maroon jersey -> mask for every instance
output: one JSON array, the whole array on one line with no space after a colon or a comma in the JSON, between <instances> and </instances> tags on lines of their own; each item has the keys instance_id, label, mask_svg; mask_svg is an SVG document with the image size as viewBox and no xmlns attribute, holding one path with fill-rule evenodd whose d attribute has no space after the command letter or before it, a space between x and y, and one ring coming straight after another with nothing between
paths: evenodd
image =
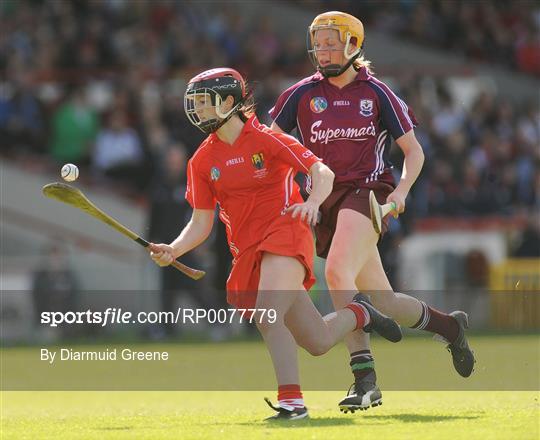
<instances>
[{"instance_id":1,"label":"maroon jersey","mask_svg":"<svg viewBox=\"0 0 540 440\"><path fill-rule=\"evenodd\" d=\"M290 132L297 127L300 141L331 168L335 175L335 184L349 182L360 187L369 187L377 182L394 183L391 171L392 166L388 160L391 138L397 139L412 129L417 123L414 114L401 99L392 92L388 86L368 73L364 66L359 71L354 81L341 89L333 85L319 73L313 75L300 81L285 91L278 99L276 104L269 112L277 125L285 132Z\"/></svg>"}]
</instances>

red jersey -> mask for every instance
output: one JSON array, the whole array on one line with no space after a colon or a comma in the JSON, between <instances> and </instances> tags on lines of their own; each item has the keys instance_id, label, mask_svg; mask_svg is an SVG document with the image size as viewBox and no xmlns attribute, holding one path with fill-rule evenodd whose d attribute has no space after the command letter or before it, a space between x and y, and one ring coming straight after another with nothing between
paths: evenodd
<instances>
[{"instance_id":1,"label":"red jersey","mask_svg":"<svg viewBox=\"0 0 540 440\"><path fill-rule=\"evenodd\" d=\"M392 92L387 85L369 74L364 66L359 71L354 81L341 89L333 85L319 73L304 79L287 89L278 99L275 107L270 110L270 115L278 126L285 132L289 132L296 128L301 142L323 160L335 174L335 184L344 183L352 183L358 187L371 187L382 181L394 186L394 181L391 171L392 165L388 160L391 138L397 139L409 131L417 124L414 114L400 98Z\"/></svg>"},{"instance_id":2,"label":"red jersey","mask_svg":"<svg viewBox=\"0 0 540 440\"><path fill-rule=\"evenodd\" d=\"M293 204L303 202L298 186L294 180L296 172L308 173L311 166L320 159L289 135L274 132L259 122L253 115L245 124L241 134L232 145L221 141L215 133L211 134L200 146L188 162L188 180L186 199L194 209L214 209L217 201L220 208L220 218L226 226L228 241L232 255L236 258L244 251L263 240L265 232L273 221L283 214L284 209Z\"/></svg>"}]
</instances>

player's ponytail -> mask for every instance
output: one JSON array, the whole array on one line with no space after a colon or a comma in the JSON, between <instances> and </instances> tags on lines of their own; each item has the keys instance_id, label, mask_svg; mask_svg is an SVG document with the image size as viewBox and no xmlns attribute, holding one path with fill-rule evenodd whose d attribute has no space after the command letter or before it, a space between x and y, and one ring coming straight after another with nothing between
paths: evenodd
<instances>
[{"instance_id":1,"label":"player's ponytail","mask_svg":"<svg viewBox=\"0 0 540 440\"><path fill-rule=\"evenodd\" d=\"M358 72L361 68L365 67L367 71L370 75L374 75L374 71L371 66L371 61L364 58L364 55L361 55L360 57L355 60L354 59L353 65L354 69Z\"/></svg>"},{"instance_id":2,"label":"player's ponytail","mask_svg":"<svg viewBox=\"0 0 540 440\"><path fill-rule=\"evenodd\" d=\"M248 119L255 114L256 106L255 100L252 91L249 89L243 103L239 109L237 114L243 123L247 122Z\"/></svg>"}]
</instances>

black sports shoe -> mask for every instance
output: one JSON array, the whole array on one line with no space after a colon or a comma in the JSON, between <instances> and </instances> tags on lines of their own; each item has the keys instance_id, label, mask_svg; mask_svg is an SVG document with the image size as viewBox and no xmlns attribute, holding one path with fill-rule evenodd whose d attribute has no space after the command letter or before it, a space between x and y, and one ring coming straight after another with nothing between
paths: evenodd
<instances>
[{"instance_id":1,"label":"black sports shoe","mask_svg":"<svg viewBox=\"0 0 540 440\"><path fill-rule=\"evenodd\" d=\"M374 371L367 375L362 379L351 385L347 395L338 405L341 411L345 413L349 412L353 413L357 410L366 410L370 407L374 407L382 405L382 394L379 388L376 384L376 375Z\"/></svg>"},{"instance_id":2,"label":"black sports shoe","mask_svg":"<svg viewBox=\"0 0 540 440\"><path fill-rule=\"evenodd\" d=\"M462 311L455 311L448 314L456 320L459 327L459 332L457 338L453 343L449 343L445 338L438 334L434 335L434 339L447 343L447 350L451 353L454 367L458 373L463 377L469 377L474 370L475 358L474 353L469 346L465 334L465 329L468 329L468 315Z\"/></svg>"},{"instance_id":3,"label":"black sports shoe","mask_svg":"<svg viewBox=\"0 0 540 440\"><path fill-rule=\"evenodd\" d=\"M370 323L363 327L363 331L367 333L374 331L376 332L386 339L392 342L399 342L402 338L402 333L399 324L391 318L383 314L376 309L365 295L360 292L353 297L353 302L363 305L367 310L370 316Z\"/></svg>"},{"instance_id":4,"label":"black sports shoe","mask_svg":"<svg viewBox=\"0 0 540 440\"><path fill-rule=\"evenodd\" d=\"M306 407L300 408L296 408L293 410L289 410L278 406L274 406L269 399L265 397L264 399L269 406L278 413L273 416L266 418L265 421L284 420L297 420L307 418L309 417L308 411Z\"/></svg>"}]
</instances>

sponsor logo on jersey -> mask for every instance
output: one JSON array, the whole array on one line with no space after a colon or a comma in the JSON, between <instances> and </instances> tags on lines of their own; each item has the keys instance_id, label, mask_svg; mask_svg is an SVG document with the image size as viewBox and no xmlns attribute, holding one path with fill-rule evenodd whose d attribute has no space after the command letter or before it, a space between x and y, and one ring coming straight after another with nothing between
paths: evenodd
<instances>
[{"instance_id":1,"label":"sponsor logo on jersey","mask_svg":"<svg viewBox=\"0 0 540 440\"><path fill-rule=\"evenodd\" d=\"M369 99L361 99L360 102L360 114L365 117L368 117L373 115L373 100Z\"/></svg>"},{"instance_id":2,"label":"sponsor logo on jersey","mask_svg":"<svg viewBox=\"0 0 540 440\"><path fill-rule=\"evenodd\" d=\"M226 166L230 166L238 164L244 163L244 157L235 157L237 158L230 159L226 161Z\"/></svg>"},{"instance_id":3,"label":"sponsor logo on jersey","mask_svg":"<svg viewBox=\"0 0 540 440\"><path fill-rule=\"evenodd\" d=\"M350 101L348 100L336 100L338 101L333 101L333 106L350 106Z\"/></svg>"},{"instance_id":4,"label":"sponsor logo on jersey","mask_svg":"<svg viewBox=\"0 0 540 440\"><path fill-rule=\"evenodd\" d=\"M220 177L220 170L216 167L212 167L210 172L210 176L212 181L217 181Z\"/></svg>"},{"instance_id":5,"label":"sponsor logo on jersey","mask_svg":"<svg viewBox=\"0 0 540 440\"><path fill-rule=\"evenodd\" d=\"M315 97L311 99L310 104L311 111L315 113L320 113L327 109L328 105L327 100L323 97Z\"/></svg>"},{"instance_id":6,"label":"sponsor logo on jersey","mask_svg":"<svg viewBox=\"0 0 540 440\"><path fill-rule=\"evenodd\" d=\"M258 152L260 153L253 154L252 157L252 163L254 167L256 170L253 177L259 179L266 177L268 174L268 170L264 165L264 157L262 152Z\"/></svg>"},{"instance_id":7,"label":"sponsor logo on jersey","mask_svg":"<svg viewBox=\"0 0 540 440\"><path fill-rule=\"evenodd\" d=\"M252 163L255 168L259 170L263 169L264 167L264 157L262 151L261 153L257 153L252 155Z\"/></svg>"},{"instance_id":8,"label":"sponsor logo on jersey","mask_svg":"<svg viewBox=\"0 0 540 440\"><path fill-rule=\"evenodd\" d=\"M340 140L365 141L368 136L376 137L376 130L373 122L370 122L369 126L360 127L336 128L320 128L322 124L322 120L318 120L313 123L311 127L311 132L310 143L318 143L327 144L330 142Z\"/></svg>"}]
</instances>

